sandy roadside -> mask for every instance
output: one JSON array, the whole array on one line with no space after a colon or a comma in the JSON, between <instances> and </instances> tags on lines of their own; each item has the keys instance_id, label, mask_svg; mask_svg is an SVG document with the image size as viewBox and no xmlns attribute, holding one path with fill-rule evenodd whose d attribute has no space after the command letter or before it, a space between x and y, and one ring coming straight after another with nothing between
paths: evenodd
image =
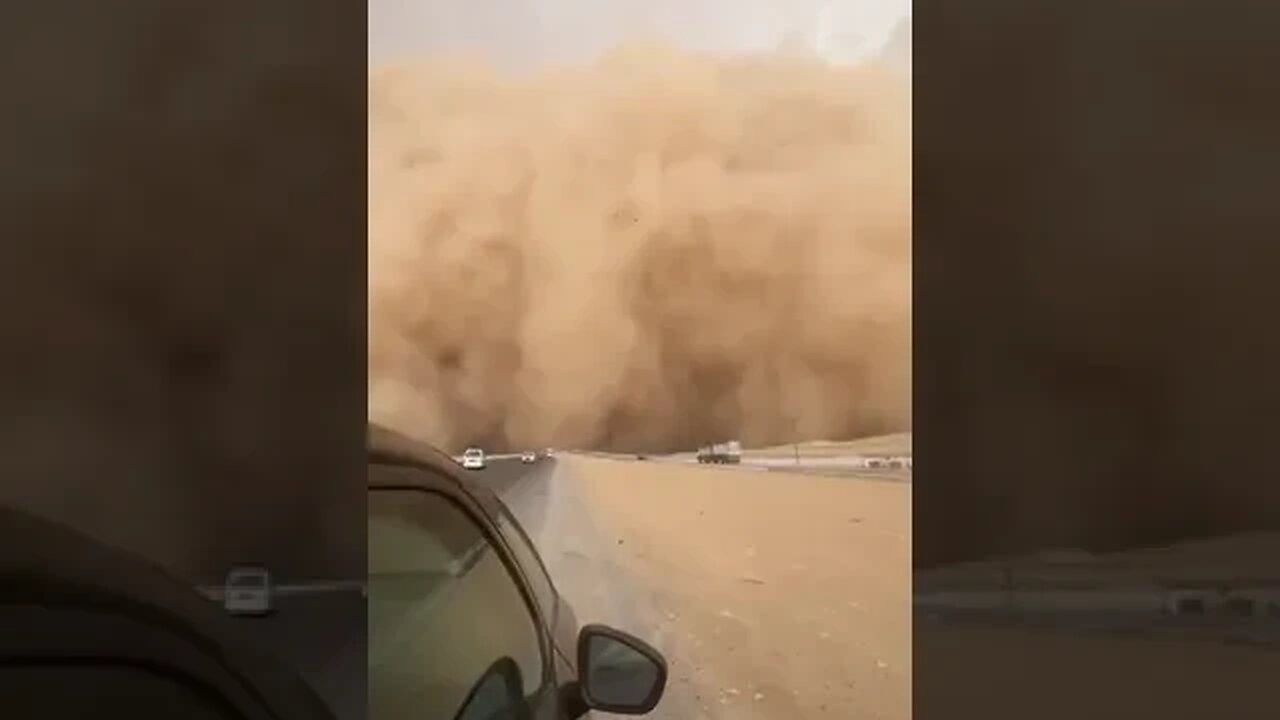
<instances>
[{"instance_id":1,"label":"sandy roadside","mask_svg":"<svg viewBox=\"0 0 1280 720\"><path fill-rule=\"evenodd\" d=\"M909 485L772 472L768 473L568 457L560 459L559 481L573 483L596 528L607 528L616 561L635 586L651 588L672 664L669 698L689 714L709 719L910 718L911 623L909 597Z\"/></svg>"}]
</instances>

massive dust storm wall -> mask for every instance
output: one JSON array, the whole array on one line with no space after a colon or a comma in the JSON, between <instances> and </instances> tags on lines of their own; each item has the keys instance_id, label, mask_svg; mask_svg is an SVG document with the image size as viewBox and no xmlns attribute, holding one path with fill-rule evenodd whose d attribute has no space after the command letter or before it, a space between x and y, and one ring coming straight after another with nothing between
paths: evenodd
<instances>
[{"instance_id":1,"label":"massive dust storm wall","mask_svg":"<svg viewBox=\"0 0 1280 720\"><path fill-rule=\"evenodd\" d=\"M733 436L755 445L801 438L840 438L906 429L910 420L910 144L908 87L900 77L877 67L836 68L812 58L763 55L722 58L630 44L592 64L560 67L516 77L461 63L437 62L380 69L370 81L370 411L373 418L448 448L469 444L660 450Z\"/></svg>"}]
</instances>

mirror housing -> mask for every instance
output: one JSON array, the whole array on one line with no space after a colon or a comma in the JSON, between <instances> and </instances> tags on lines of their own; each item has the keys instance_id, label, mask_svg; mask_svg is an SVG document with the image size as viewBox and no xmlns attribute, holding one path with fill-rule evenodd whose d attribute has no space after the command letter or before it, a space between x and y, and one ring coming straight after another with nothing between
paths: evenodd
<instances>
[{"instance_id":1,"label":"mirror housing","mask_svg":"<svg viewBox=\"0 0 1280 720\"><path fill-rule=\"evenodd\" d=\"M581 699L588 709L609 713L627 715L642 715L654 710L663 696L668 675L667 661L660 652L642 640L622 631L601 624L588 624L581 629L577 645L578 674Z\"/></svg>"}]
</instances>

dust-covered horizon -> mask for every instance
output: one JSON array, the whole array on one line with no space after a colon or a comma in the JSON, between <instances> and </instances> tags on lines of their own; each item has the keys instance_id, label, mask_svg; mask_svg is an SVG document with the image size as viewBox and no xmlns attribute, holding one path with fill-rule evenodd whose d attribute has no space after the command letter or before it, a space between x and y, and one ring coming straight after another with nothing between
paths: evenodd
<instances>
[{"instance_id":1,"label":"dust-covered horizon","mask_svg":"<svg viewBox=\"0 0 1280 720\"><path fill-rule=\"evenodd\" d=\"M476 442L492 448L545 446L624 450L664 450L733 437L753 446L805 439L839 439L910 429L910 261L911 205L909 89L901 76L873 65L841 67L797 55L714 56L631 43L592 63L509 77L475 64L441 61L381 68L370 77L369 218L369 418L451 450Z\"/></svg>"}]
</instances>

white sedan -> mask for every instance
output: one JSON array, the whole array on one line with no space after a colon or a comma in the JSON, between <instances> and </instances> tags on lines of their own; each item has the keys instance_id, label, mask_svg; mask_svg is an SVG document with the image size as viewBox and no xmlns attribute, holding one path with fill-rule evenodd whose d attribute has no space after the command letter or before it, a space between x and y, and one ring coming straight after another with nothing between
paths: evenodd
<instances>
[{"instance_id":1,"label":"white sedan","mask_svg":"<svg viewBox=\"0 0 1280 720\"><path fill-rule=\"evenodd\" d=\"M521 456L521 462L527 464L531 464L537 462L537 454L533 451L525 451Z\"/></svg>"},{"instance_id":2,"label":"white sedan","mask_svg":"<svg viewBox=\"0 0 1280 720\"><path fill-rule=\"evenodd\" d=\"M481 448L467 448L463 455L462 464L464 468L473 470L484 469L486 465L485 454Z\"/></svg>"}]
</instances>

